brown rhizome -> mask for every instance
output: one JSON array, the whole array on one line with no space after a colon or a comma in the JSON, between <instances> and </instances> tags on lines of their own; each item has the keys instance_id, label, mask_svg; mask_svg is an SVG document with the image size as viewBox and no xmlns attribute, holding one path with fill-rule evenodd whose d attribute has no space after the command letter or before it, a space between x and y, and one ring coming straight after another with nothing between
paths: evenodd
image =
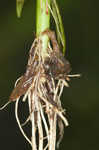
<instances>
[{"instance_id":1,"label":"brown rhizome","mask_svg":"<svg viewBox=\"0 0 99 150\"><path fill-rule=\"evenodd\" d=\"M71 68L69 61L65 59L63 55L60 50L59 46L56 39L55 34L53 31L47 29L38 37L35 39L33 43L29 52L29 57L27 66L26 71L23 76L20 77L16 82L15 87L12 92L9 99L10 102L15 101L15 113L17 122L22 133L26 139L30 144L31 145L33 150L44 150L48 149L51 150L55 150L56 144L56 129L58 125L59 133L60 137L57 142L57 147L59 147L59 145L63 136L64 130L64 125L68 126L68 122L64 115L65 115L65 111L62 107L60 98L63 91L63 86L69 87L68 82L70 80L69 77L74 77L80 75L69 75ZM19 119L18 116L18 105L20 98L23 94L23 98L22 101L28 101L29 111L29 116L25 122L24 124L21 124ZM48 46L46 52L47 50L47 54L46 58L42 53L42 42L41 37L46 34L49 38ZM30 121L32 125L32 135L31 140L27 137L22 127L28 122L29 121Z\"/></svg>"}]
</instances>

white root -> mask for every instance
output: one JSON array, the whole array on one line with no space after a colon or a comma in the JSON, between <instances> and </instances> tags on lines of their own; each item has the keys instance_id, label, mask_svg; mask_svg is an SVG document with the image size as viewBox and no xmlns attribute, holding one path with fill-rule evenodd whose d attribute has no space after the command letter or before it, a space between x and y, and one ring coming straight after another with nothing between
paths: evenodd
<instances>
[{"instance_id":1,"label":"white root","mask_svg":"<svg viewBox=\"0 0 99 150\"><path fill-rule=\"evenodd\" d=\"M72 75L70 74L66 76L71 77L80 77L82 75L80 74L74 74Z\"/></svg>"},{"instance_id":2,"label":"white root","mask_svg":"<svg viewBox=\"0 0 99 150\"><path fill-rule=\"evenodd\" d=\"M18 124L20 130L23 135L30 145L32 146L32 144L28 137L26 135L23 129L22 129L20 121L18 117L18 105L19 99L17 99L15 105L15 114L16 120Z\"/></svg>"},{"instance_id":3,"label":"white root","mask_svg":"<svg viewBox=\"0 0 99 150\"><path fill-rule=\"evenodd\" d=\"M19 77L16 81L14 86L16 87L17 83L18 85L19 79L20 81L23 76L20 76L22 77Z\"/></svg>"},{"instance_id":4,"label":"white root","mask_svg":"<svg viewBox=\"0 0 99 150\"><path fill-rule=\"evenodd\" d=\"M0 106L0 110L6 109L4 108L9 105L12 101L8 101L6 104L1 107Z\"/></svg>"},{"instance_id":5,"label":"white root","mask_svg":"<svg viewBox=\"0 0 99 150\"><path fill-rule=\"evenodd\" d=\"M32 135L31 139L32 143L32 150L37 150L37 146L36 137L36 132L35 119L34 113L32 111L31 117L32 131ZM42 149L41 148L41 150L42 150Z\"/></svg>"},{"instance_id":6,"label":"white root","mask_svg":"<svg viewBox=\"0 0 99 150\"><path fill-rule=\"evenodd\" d=\"M38 112L38 121L37 125L38 123L38 128L39 140L39 150L43 150L43 131L41 118L39 110Z\"/></svg>"},{"instance_id":7,"label":"white root","mask_svg":"<svg viewBox=\"0 0 99 150\"><path fill-rule=\"evenodd\" d=\"M29 115L25 122L21 124L22 128L24 126L30 121L31 115Z\"/></svg>"}]
</instances>

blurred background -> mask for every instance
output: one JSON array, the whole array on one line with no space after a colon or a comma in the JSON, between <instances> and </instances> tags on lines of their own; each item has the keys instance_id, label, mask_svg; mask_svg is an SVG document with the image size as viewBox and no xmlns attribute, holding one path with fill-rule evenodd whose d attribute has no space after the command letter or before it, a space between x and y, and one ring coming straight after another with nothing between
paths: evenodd
<instances>
[{"instance_id":1,"label":"blurred background","mask_svg":"<svg viewBox=\"0 0 99 150\"><path fill-rule=\"evenodd\" d=\"M78 150L99 150L99 90L99 66L99 61L98 57L99 53L99 38L98 29L99 25L98 14L98 4L93 0L80 1L78 0L58 0L59 5L65 29L65 33L67 37L67 47L66 56L70 62L72 67L72 74L79 73L82 75L81 78L72 78L70 82L70 88L65 88L62 97L62 103L63 107L67 109L67 116L69 123L69 127L65 128L65 133L59 149ZM27 0L23 9L22 16L19 20L16 15L16 2L12 0L8 1L2 1L0 3L0 106L6 103L13 88L16 80L18 78L25 72L25 67L27 63L29 49L33 41L35 34L35 0ZM7 149L13 150L22 149L26 150L31 148L21 134L15 119L14 107L14 103L12 103L4 110L0 112L0 149L6 150ZM20 105L21 113L24 116L23 112L28 112L26 103L22 105Z\"/></svg>"}]
</instances>

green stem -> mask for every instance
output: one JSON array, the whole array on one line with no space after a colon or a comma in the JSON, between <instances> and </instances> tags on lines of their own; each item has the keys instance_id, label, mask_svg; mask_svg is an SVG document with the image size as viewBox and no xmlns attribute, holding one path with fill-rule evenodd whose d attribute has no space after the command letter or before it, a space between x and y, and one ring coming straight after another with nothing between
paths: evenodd
<instances>
[{"instance_id":1,"label":"green stem","mask_svg":"<svg viewBox=\"0 0 99 150\"><path fill-rule=\"evenodd\" d=\"M50 12L48 6L49 4L50 6L50 0L37 0L36 13L36 35L39 36L42 32L50 27ZM46 52L48 41L48 36L47 35L43 35L41 38L42 42L42 50L45 57L46 55L45 56Z\"/></svg>"}]
</instances>

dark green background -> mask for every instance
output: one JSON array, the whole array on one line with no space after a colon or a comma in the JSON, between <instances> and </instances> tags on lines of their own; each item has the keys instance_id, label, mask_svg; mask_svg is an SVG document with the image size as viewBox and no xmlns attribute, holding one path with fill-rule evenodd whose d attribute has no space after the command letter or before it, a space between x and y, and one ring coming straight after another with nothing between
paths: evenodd
<instances>
[{"instance_id":1,"label":"dark green background","mask_svg":"<svg viewBox=\"0 0 99 150\"><path fill-rule=\"evenodd\" d=\"M71 79L70 88L65 88L62 98L62 103L63 107L67 109L67 115L69 123L69 127L65 128L65 132L63 140L60 146L60 150L62 149L66 150L99 150L99 90L99 63L98 59L99 51L99 36L98 31L99 23L98 8L98 4L93 0L79 1L81 0L58 0L60 8L67 37L67 56L72 66L72 74L76 73L80 73L82 74L81 78L77 79ZM11 0L0 1L0 105L3 105L8 99L15 82L17 78L21 76L24 73L26 64L27 64L28 52L34 37L35 33L35 0L29 0L25 3L21 19L16 18L15 1ZM26 150L31 148L25 140L21 134L15 119L14 110L14 102L4 110L0 112L0 150L4 150L8 149L13 150L22 149ZM24 117L23 111L27 111L25 104L20 106L21 112Z\"/></svg>"}]
</instances>

